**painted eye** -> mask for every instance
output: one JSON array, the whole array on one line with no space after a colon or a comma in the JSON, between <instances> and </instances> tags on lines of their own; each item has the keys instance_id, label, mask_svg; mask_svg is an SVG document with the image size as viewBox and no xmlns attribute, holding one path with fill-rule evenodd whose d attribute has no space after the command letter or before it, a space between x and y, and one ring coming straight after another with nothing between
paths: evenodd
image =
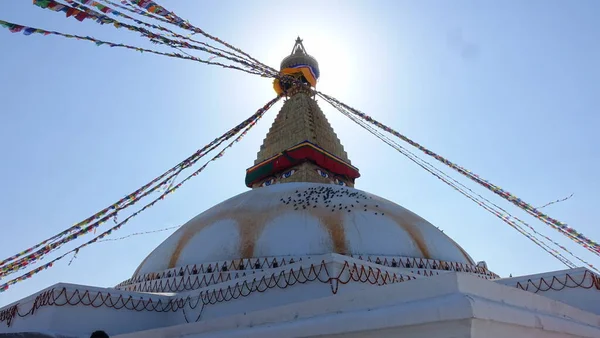
<instances>
[{"instance_id":1,"label":"painted eye","mask_svg":"<svg viewBox=\"0 0 600 338\"><path fill-rule=\"evenodd\" d=\"M273 178L270 179L265 181L260 185L264 187L269 186L275 183L275 179Z\"/></svg>"},{"instance_id":2,"label":"painted eye","mask_svg":"<svg viewBox=\"0 0 600 338\"><path fill-rule=\"evenodd\" d=\"M295 172L296 171L292 169L292 170L285 172L281 177L282 179L286 179L292 176Z\"/></svg>"},{"instance_id":3,"label":"painted eye","mask_svg":"<svg viewBox=\"0 0 600 338\"><path fill-rule=\"evenodd\" d=\"M347 184L343 181L336 178L335 180L335 184L342 186L346 186Z\"/></svg>"},{"instance_id":4,"label":"painted eye","mask_svg":"<svg viewBox=\"0 0 600 338\"><path fill-rule=\"evenodd\" d=\"M319 175L325 178L328 178L329 176L329 174L325 173L327 172L322 171L319 169L316 170Z\"/></svg>"}]
</instances>

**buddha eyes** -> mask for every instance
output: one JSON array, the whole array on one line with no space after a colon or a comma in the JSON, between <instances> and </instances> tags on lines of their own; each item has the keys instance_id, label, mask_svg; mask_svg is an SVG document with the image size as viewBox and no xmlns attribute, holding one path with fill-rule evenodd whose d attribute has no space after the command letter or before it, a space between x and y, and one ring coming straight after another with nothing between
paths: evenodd
<instances>
[{"instance_id":1,"label":"buddha eyes","mask_svg":"<svg viewBox=\"0 0 600 338\"><path fill-rule=\"evenodd\" d=\"M343 180L342 182L341 180L336 178L335 180L335 184L342 186L346 186L346 184Z\"/></svg>"},{"instance_id":2,"label":"buddha eyes","mask_svg":"<svg viewBox=\"0 0 600 338\"><path fill-rule=\"evenodd\" d=\"M320 170L321 169L316 169L317 173L321 176L325 178L329 178L329 174Z\"/></svg>"},{"instance_id":3,"label":"buddha eyes","mask_svg":"<svg viewBox=\"0 0 600 338\"><path fill-rule=\"evenodd\" d=\"M281 177L282 179L286 179L292 176L295 172L295 170L291 169L293 170L290 170L284 173Z\"/></svg>"},{"instance_id":4,"label":"buddha eyes","mask_svg":"<svg viewBox=\"0 0 600 338\"><path fill-rule=\"evenodd\" d=\"M275 184L279 183L279 179L287 179L294 175L296 171L294 168L283 173L279 178L275 177L272 177L264 181L260 186L265 187ZM330 183L342 186L347 186L346 182L335 176ZM330 178L330 174L320 169L315 169L320 176L324 178Z\"/></svg>"},{"instance_id":5,"label":"buddha eyes","mask_svg":"<svg viewBox=\"0 0 600 338\"><path fill-rule=\"evenodd\" d=\"M278 180L274 177L271 178L263 182L261 185L263 187L269 186L274 184L278 183ZM293 169L283 173L280 177L280 179L286 179L292 176L292 175L297 171Z\"/></svg>"},{"instance_id":6,"label":"buddha eyes","mask_svg":"<svg viewBox=\"0 0 600 338\"><path fill-rule=\"evenodd\" d=\"M260 185L264 187L269 186L275 183L275 179L273 178L270 179L265 181Z\"/></svg>"}]
</instances>

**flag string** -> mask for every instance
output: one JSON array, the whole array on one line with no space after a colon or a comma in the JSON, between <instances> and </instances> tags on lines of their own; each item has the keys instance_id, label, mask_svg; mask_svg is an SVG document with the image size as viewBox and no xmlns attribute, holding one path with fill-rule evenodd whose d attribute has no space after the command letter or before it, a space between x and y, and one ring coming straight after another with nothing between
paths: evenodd
<instances>
[{"instance_id":1,"label":"flag string","mask_svg":"<svg viewBox=\"0 0 600 338\"><path fill-rule=\"evenodd\" d=\"M128 207L162 187L169 184L172 179L182 171L196 163L201 158L215 149L221 144L236 135L243 129L255 124L269 108L279 100L279 96L270 101L249 118L217 139L217 143L213 141L209 146L203 148L208 150L199 154L196 156L192 156L185 161L183 165L174 167L180 170L172 171L167 172L171 174L167 177L160 175L164 178L162 182L151 189L144 192L134 200L129 201L123 206L116 207L114 211L106 212L106 209L97 214L105 215L102 217L96 217L94 222L88 222L83 225L75 227L75 231L69 234L44 245L41 249L31 253L36 248L40 247L40 244L24 251L26 254L16 255L18 259L11 262L0 267L0 278L25 268L37 261L49 253L56 250L65 244L77 238L90 232L95 231L97 227L116 216L119 211ZM164 196L175 189L172 185L160 196ZM68 233L69 231L64 231L61 233ZM247 130L242 133L244 136ZM52 237L57 239L57 236ZM81 224L86 221L78 223ZM74 227L67 229L70 230Z\"/></svg>"},{"instance_id":2,"label":"flag string","mask_svg":"<svg viewBox=\"0 0 600 338\"><path fill-rule=\"evenodd\" d=\"M319 96L329 102L333 102L342 107L352 114L399 138L414 147L460 173L510 202L553 228L595 254L600 256L600 247L598 244L566 224L550 217L544 214L534 207L519 198L462 167L448 160L391 128L386 126L380 122L332 97L320 92L317 92Z\"/></svg>"},{"instance_id":3,"label":"flag string","mask_svg":"<svg viewBox=\"0 0 600 338\"><path fill-rule=\"evenodd\" d=\"M549 253L570 268L576 267L576 265L558 251L554 249L547 244L542 239L536 238L536 235L544 238L589 267L594 271L599 272L593 265L576 255L565 247L554 241L550 238L538 232L531 225L515 216L512 215L506 210L482 196L466 186L408 150L386 136L376 130L365 122L347 112L344 108L325 98L326 102L330 103L336 109L356 123L401 153L415 163L436 177L499 218L514 228L544 250ZM535 235L533 235L512 220L513 219L532 230Z\"/></svg>"}]
</instances>

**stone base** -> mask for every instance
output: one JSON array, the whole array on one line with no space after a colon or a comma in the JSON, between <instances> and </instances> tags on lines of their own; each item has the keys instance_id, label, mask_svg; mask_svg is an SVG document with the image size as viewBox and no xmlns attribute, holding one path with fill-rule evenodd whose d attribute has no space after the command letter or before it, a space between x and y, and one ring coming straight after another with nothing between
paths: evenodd
<instances>
[{"instance_id":1,"label":"stone base","mask_svg":"<svg viewBox=\"0 0 600 338\"><path fill-rule=\"evenodd\" d=\"M436 337L600 337L600 316L525 290L463 273L448 272L429 277L399 273L398 269L335 254L330 254L280 268L263 270L264 276L274 276L268 280L258 274L239 280L220 284L193 291L169 294L152 294L65 284L60 284L1 310L0 319L11 320L10 325L0 327L0 332L14 332L37 331L83 337L98 329L106 330L112 337L133 338L185 337L189 338L212 337ZM580 283L590 299L597 296L597 290ZM573 277L581 272L574 268ZM230 292L235 298L225 299Z\"/></svg>"},{"instance_id":2,"label":"stone base","mask_svg":"<svg viewBox=\"0 0 600 338\"><path fill-rule=\"evenodd\" d=\"M161 329L117 336L121 338L135 338L182 337L190 338L211 337L259 337L263 338L302 337L446 337L484 337L488 338L525 337L600 337L600 316L577 309L565 304L528 292L455 272L430 278L367 289L270 309Z\"/></svg>"}]
</instances>

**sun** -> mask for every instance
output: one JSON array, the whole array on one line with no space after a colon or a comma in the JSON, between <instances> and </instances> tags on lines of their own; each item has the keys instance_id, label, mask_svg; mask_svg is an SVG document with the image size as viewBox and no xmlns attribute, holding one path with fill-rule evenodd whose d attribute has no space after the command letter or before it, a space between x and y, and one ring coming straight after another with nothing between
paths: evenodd
<instances>
[{"instance_id":1,"label":"sun","mask_svg":"<svg viewBox=\"0 0 600 338\"><path fill-rule=\"evenodd\" d=\"M353 64L354 58L348 43L343 37L343 35L338 35L328 31L327 29L304 28L298 34L290 32L288 34L280 33L272 37L278 39L278 41L273 41L272 47L266 51L265 63L274 68L279 69L282 59L289 55L292 51L296 39L300 37L307 52L317 60L321 74L317 84L317 90L322 91L335 96L336 95L344 96L348 89L351 79L357 79L359 74L357 64Z\"/></svg>"}]
</instances>

